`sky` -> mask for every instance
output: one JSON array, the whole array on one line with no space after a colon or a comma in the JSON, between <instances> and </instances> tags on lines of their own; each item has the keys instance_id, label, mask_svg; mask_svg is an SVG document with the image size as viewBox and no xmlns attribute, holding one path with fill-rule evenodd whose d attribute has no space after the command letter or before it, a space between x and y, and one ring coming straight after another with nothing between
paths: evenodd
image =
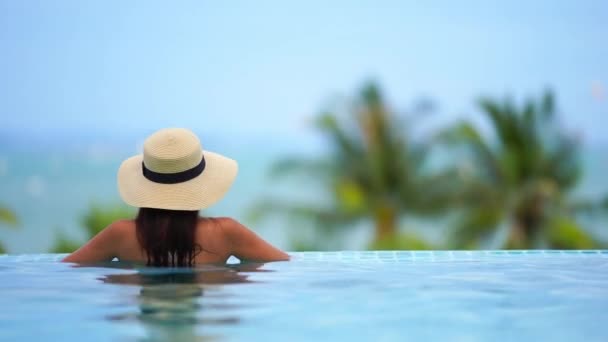
<instances>
[{"instance_id":1,"label":"sky","mask_svg":"<svg viewBox=\"0 0 608 342\"><path fill-rule=\"evenodd\" d=\"M604 1L309 1L300 2L270 1L22 1L0 0L0 139L21 141L46 140L134 137L167 126L188 127L208 135L242 143L252 139L291 139L304 142L311 133L310 119L338 96L350 96L367 80L377 80L394 108L406 109L423 96L437 101L437 120L447 123L463 116L475 116L475 101L480 95L521 97L540 94L545 88L555 89L566 126L583 134L587 143L608 144L605 128L608 122L608 2Z\"/></svg>"}]
</instances>

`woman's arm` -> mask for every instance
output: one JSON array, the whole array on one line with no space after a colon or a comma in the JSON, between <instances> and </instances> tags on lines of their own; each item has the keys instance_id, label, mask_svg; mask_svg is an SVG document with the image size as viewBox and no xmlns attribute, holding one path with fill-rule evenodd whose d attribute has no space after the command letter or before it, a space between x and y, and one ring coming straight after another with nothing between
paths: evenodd
<instances>
[{"instance_id":1,"label":"woman's arm","mask_svg":"<svg viewBox=\"0 0 608 342\"><path fill-rule=\"evenodd\" d=\"M290 259L289 255L273 246L258 236L253 232L235 220L227 218L228 219L223 219L222 226L226 233L231 247L231 254L240 259L240 260L255 261L284 261Z\"/></svg>"},{"instance_id":2,"label":"woman's arm","mask_svg":"<svg viewBox=\"0 0 608 342\"><path fill-rule=\"evenodd\" d=\"M119 234L120 226L120 221L112 224L105 228L88 242L80 248L63 259L62 262L87 263L110 261L116 256L116 247L118 244L120 238Z\"/></svg>"}]
</instances>

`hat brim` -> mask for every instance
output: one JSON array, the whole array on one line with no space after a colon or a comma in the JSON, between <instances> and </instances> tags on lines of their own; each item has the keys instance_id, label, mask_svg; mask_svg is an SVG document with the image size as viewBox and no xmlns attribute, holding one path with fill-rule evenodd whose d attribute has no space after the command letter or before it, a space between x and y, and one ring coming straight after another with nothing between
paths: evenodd
<instances>
[{"instance_id":1,"label":"hat brim","mask_svg":"<svg viewBox=\"0 0 608 342\"><path fill-rule=\"evenodd\" d=\"M136 155L124 161L118 171L118 187L121 198L129 205L137 207L178 210L198 210L206 208L214 204L224 196L235 180L238 170L238 165L236 161L213 152L204 151L205 169L199 176L185 182L173 184L164 184L151 181L144 177L142 169L143 155Z\"/></svg>"}]
</instances>

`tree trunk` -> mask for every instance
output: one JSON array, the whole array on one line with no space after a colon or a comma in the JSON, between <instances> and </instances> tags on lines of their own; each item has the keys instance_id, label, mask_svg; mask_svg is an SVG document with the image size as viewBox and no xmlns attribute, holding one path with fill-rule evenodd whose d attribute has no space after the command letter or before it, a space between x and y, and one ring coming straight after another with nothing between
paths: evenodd
<instances>
[{"instance_id":1,"label":"tree trunk","mask_svg":"<svg viewBox=\"0 0 608 342\"><path fill-rule=\"evenodd\" d=\"M506 245L506 249L526 249L526 237L524 232L525 230L521 225L521 223L516 221L511 226L508 233L507 241Z\"/></svg>"},{"instance_id":2,"label":"tree trunk","mask_svg":"<svg viewBox=\"0 0 608 342\"><path fill-rule=\"evenodd\" d=\"M514 221L509 232L506 248L509 249L530 249L534 247L541 232L540 230L542 221L542 208L539 203L536 201L531 205L524 207L515 214Z\"/></svg>"},{"instance_id":3,"label":"tree trunk","mask_svg":"<svg viewBox=\"0 0 608 342\"><path fill-rule=\"evenodd\" d=\"M397 229L397 211L393 206L387 205L378 207L375 211L374 215L375 227L375 233L374 240L375 242L384 241L388 239L396 237Z\"/></svg>"}]
</instances>

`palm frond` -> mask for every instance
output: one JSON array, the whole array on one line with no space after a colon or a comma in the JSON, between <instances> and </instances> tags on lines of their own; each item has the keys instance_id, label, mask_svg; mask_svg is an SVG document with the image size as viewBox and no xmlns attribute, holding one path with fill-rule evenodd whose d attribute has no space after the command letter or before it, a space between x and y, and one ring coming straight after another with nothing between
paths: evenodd
<instances>
[{"instance_id":1,"label":"palm frond","mask_svg":"<svg viewBox=\"0 0 608 342\"><path fill-rule=\"evenodd\" d=\"M460 122L450 128L441 132L439 136L439 141L451 145L457 145L464 144L471 152L473 157L478 165L484 165L476 170L488 178L492 183L500 183L504 177L501 163L494 152L476 128L469 122Z\"/></svg>"},{"instance_id":2,"label":"palm frond","mask_svg":"<svg viewBox=\"0 0 608 342\"><path fill-rule=\"evenodd\" d=\"M479 248L482 240L495 232L495 230L503 219L504 214L502 208L498 207L493 207L483 206L471 210L465 213L462 219L455 226L449 240L452 248L460 249L467 248Z\"/></svg>"},{"instance_id":3,"label":"palm frond","mask_svg":"<svg viewBox=\"0 0 608 342\"><path fill-rule=\"evenodd\" d=\"M539 114L542 119L546 121L552 120L555 115L555 98L553 92L550 90L546 90L542 97L539 109Z\"/></svg>"},{"instance_id":4,"label":"palm frond","mask_svg":"<svg viewBox=\"0 0 608 342\"><path fill-rule=\"evenodd\" d=\"M330 151L326 157L318 160L296 159L283 160L275 165L274 170L280 173L307 172L318 172L328 177L316 177L324 186L327 191L327 203L296 203L283 200L267 199L259 201L250 211L250 216L256 220L276 214L284 216L291 222L308 222L327 231L351 227L355 222L374 222L377 236L380 230L396 233L397 217L402 214L423 215L429 212L440 213L435 209L444 206L437 201L443 188L436 183L432 189L427 189L432 183L434 172L425 168L431 146L428 142L413 140L409 134L409 126L390 109L383 96L381 89L373 83L367 83L345 106L333 107L318 116L317 127L329 143ZM391 216L381 222L378 213L385 208L391 208Z\"/></svg>"},{"instance_id":5,"label":"palm frond","mask_svg":"<svg viewBox=\"0 0 608 342\"><path fill-rule=\"evenodd\" d=\"M355 157L362 155L363 151L361 144L341 127L335 115L329 112L325 112L318 117L317 122L317 126L325 135L329 140L337 151L339 151L338 155L344 159L341 161L351 161Z\"/></svg>"},{"instance_id":6,"label":"palm frond","mask_svg":"<svg viewBox=\"0 0 608 342\"><path fill-rule=\"evenodd\" d=\"M336 229L346 227L360 218L359 213L348 213L336 208L306 203L298 203L286 201L282 199L266 198L257 201L255 205L250 208L248 218L251 222L258 222L271 216L282 216L287 218L292 222L310 222L328 229Z\"/></svg>"},{"instance_id":7,"label":"palm frond","mask_svg":"<svg viewBox=\"0 0 608 342\"><path fill-rule=\"evenodd\" d=\"M490 218L499 216L511 224L509 236L523 246L536 246L537 241L549 241L550 245L568 247L567 239L572 239L574 245L584 248L592 245L594 240L578 227L571 218L563 214L599 212L599 203L585 200L569 205L568 194L580 180L581 167L577 141L564 133L556 123L554 95L548 90L539 100L529 99L519 108L509 99L500 102L484 97L479 104L484 114L491 124L495 139L491 144L478 134L473 127L460 124L452 128L451 135L476 147L473 160L477 169L486 170L499 170L500 180L491 184L483 173L474 174L462 182L462 206L466 212L464 222L456 228L454 238L459 247L477 243L479 236L498 228L499 222L494 222L494 229ZM550 230L544 228L551 221L559 218Z\"/></svg>"},{"instance_id":8,"label":"palm frond","mask_svg":"<svg viewBox=\"0 0 608 342\"><path fill-rule=\"evenodd\" d=\"M19 224L18 219L15 213L7 208L3 207L0 207L0 223L3 223L9 225L7 226L15 227Z\"/></svg>"},{"instance_id":9,"label":"palm frond","mask_svg":"<svg viewBox=\"0 0 608 342\"><path fill-rule=\"evenodd\" d=\"M569 137L563 135L555 144L552 150L547 153L543 171L544 174L552 178L565 190L569 190L576 186L580 179L582 173L578 151L578 144Z\"/></svg>"},{"instance_id":10,"label":"palm frond","mask_svg":"<svg viewBox=\"0 0 608 342\"><path fill-rule=\"evenodd\" d=\"M586 232L572 219L565 217L556 217L552 222L547 237L550 248L561 249L589 249L596 248L601 245L590 234Z\"/></svg>"}]
</instances>

